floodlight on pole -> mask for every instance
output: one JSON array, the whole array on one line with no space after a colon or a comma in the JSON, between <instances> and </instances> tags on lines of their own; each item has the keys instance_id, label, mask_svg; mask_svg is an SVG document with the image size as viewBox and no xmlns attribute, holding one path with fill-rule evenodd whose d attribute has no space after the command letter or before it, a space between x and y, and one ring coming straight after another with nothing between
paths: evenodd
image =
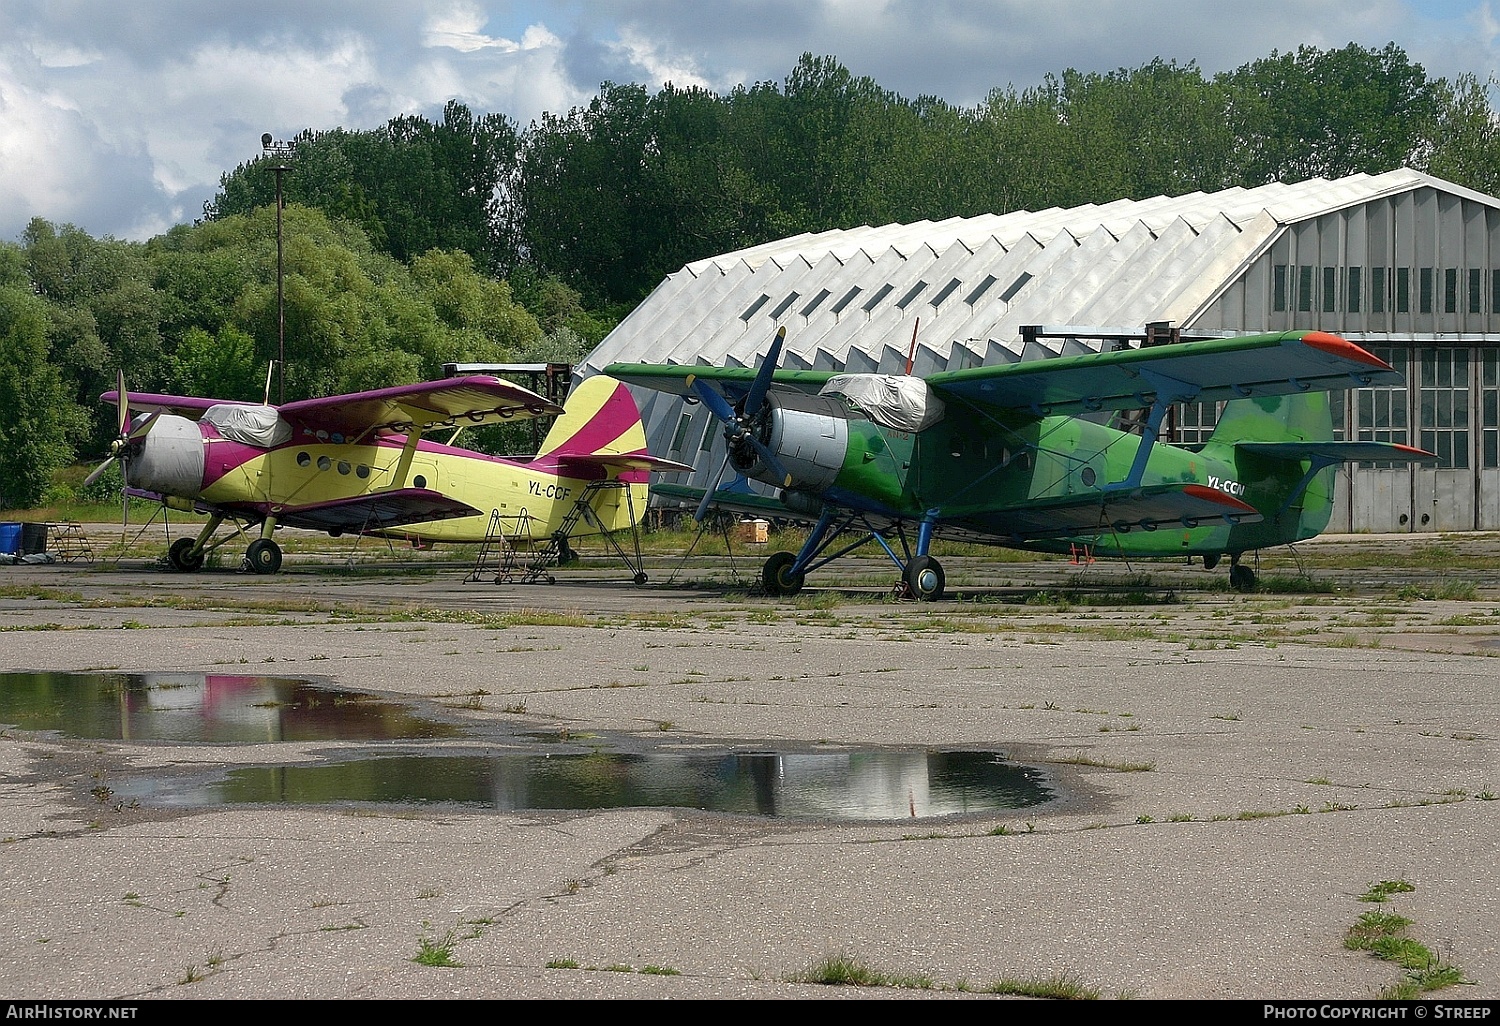
<instances>
[{"instance_id":1,"label":"floodlight on pole","mask_svg":"<svg viewBox=\"0 0 1500 1026\"><path fill-rule=\"evenodd\" d=\"M295 142L277 141L270 132L262 134L261 143L264 155L276 161L271 168L275 176L276 190L277 247L278 358L277 362L278 404L285 402L284 387L285 346L283 234L282 218L283 202L282 180L284 173L291 169L288 161L295 151Z\"/></svg>"}]
</instances>

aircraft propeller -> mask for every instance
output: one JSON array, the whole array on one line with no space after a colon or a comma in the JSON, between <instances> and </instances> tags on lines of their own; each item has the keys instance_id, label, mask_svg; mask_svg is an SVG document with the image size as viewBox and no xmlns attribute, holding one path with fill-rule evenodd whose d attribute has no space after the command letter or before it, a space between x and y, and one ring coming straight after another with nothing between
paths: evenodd
<instances>
[{"instance_id":1,"label":"aircraft propeller","mask_svg":"<svg viewBox=\"0 0 1500 1026\"><path fill-rule=\"evenodd\" d=\"M156 409L138 423L133 424L129 408L129 399L122 370L117 375L117 433L110 445L109 454L83 481L85 487L92 484L118 459L121 466L122 479L128 487L128 466L131 456L130 447L148 434L154 426L161 411Z\"/></svg>"},{"instance_id":2,"label":"aircraft propeller","mask_svg":"<svg viewBox=\"0 0 1500 1026\"><path fill-rule=\"evenodd\" d=\"M726 467L734 457L749 447L782 481L784 487L790 486L793 480L773 451L759 439L758 430L762 409L778 364L787 329L782 327L778 331L743 401L737 409L729 403L719 391L697 377L689 377L688 384L693 392L723 424L726 441L726 456L712 485L705 493L695 514L696 523L703 520L722 481Z\"/></svg>"}]
</instances>

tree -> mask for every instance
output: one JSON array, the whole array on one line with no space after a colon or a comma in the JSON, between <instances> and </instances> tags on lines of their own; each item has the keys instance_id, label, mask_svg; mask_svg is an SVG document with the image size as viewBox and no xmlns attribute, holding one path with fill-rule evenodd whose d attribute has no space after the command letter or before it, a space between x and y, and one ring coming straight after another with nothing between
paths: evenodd
<instances>
[{"instance_id":1,"label":"tree","mask_svg":"<svg viewBox=\"0 0 1500 1026\"><path fill-rule=\"evenodd\" d=\"M1294 53L1276 53L1218 78L1233 93L1228 118L1241 164L1240 178L1248 184L1282 181L1293 182L1315 177L1335 178L1357 173L1375 174L1398 167L1425 165L1443 97L1438 84L1429 80L1422 66L1414 63L1392 42L1377 52L1354 44L1337 51L1303 45Z\"/></svg>"},{"instance_id":2,"label":"tree","mask_svg":"<svg viewBox=\"0 0 1500 1026\"><path fill-rule=\"evenodd\" d=\"M77 410L68 400L60 373L48 360L46 305L41 299L13 286L0 286L0 508L26 508L40 503L49 485L52 473L72 459L72 450L65 440L69 430L68 420Z\"/></svg>"}]
</instances>

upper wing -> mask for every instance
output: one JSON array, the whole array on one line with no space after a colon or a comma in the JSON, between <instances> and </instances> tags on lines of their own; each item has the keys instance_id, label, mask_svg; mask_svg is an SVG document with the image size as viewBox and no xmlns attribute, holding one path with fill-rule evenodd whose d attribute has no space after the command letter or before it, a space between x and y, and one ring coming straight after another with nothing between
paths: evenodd
<instances>
[{"instance_id":1,"label":"upper wing","mask_svg":"<svg viewBox=\"0 0 1500 1026\"><path fill-rule=\"evenodd\" d=\"M946 398L957 397L1000 409L1028 410L1037 415L1068 414L1147 407L1160 397L1170 401L1211 401L1400 383L1402 377L1390 365L1348 341L1328 333L1299 331L1236 337L943 372L927 377L928 384Z\"/></svg>"},{"instance_id":2,"label":"upper wing","mask_svg":"<svg viewBox=\"0 0 1500 1026\"><path fill-rule=\"evenodd\" d=\"M520 385L490 376L470 376L417 383L357 393L296 401L277 408L281 417L297 428L353 439L377 430L406 433L440 427L470 426L560 414L563 407ZM197 420L210 407L225 405L260 406L249 402L147 393L127 392L129 406L135 410L159 409ZM113 389L100 397L103 402L116 402L119 393Z\"/></svg>"},{"instance_id":3,"label":"upper wing","mask_svg":"<svg viewBox=\"0 0 1500 1026\"><path fill-rule=\"evenodd\" d=\"M127 391L126 395L129 408L137 413L158 410L196 420L208 409L214 406L231 405L258 406L262 404L241 401ZM110 390L100 396L101 402L116 404L120 393L116 390Z\"/></svg>"},{"instance_id":4,"label":"upper wing","mask_svg":"<svg viewBox=\"0 0 1500 1026\"><path fill-rule=\"evenodd\" d=\"M748 392L757 372L754 368L739 368L645 364L611 364L603 370L605 374L628 383L684 397L696 402L697 398L690 387L694 378L716 383L722 392L736 400ZM828 380L840 372L777 370L772 377L772 390L793 390L816 395Z\"/></svg>"},{"instance_id":5,"label":"upper wing","mask_svg":"<svg viewBox=\"0 0 1500 1026\"><path fill-rule=\"evenodd\" d=\"M958 398L1003 410L1021 410L1039 416L1149 407L1162 392L1170 401L1219 400L1400 383L1401 377L1391 366L1349 341L1325 332L1299 331L1243 336L941 372L926 377L927 383L946 399ZM604 372L631 384L692 398L691 381L695 378L713 382L733 398L748 391L755 369L615 363ZM772 388L816 393L838 372L782 370L773 374Z\"/></svg>"},{"instance_id":6,"label":"upper wing","mask_svg":"<svg viewBox=\"0 0 1500 1026\"><path fill-rule=\"evenodd\" d=\"M279 407L280 416L296 427L354 438L376 430L406 433L444 427L477 425L560 414L563 408L542 396L519 385L492 376L473 376L438 380L350 394L297 401Z\"/></svg>"}]
</instances>

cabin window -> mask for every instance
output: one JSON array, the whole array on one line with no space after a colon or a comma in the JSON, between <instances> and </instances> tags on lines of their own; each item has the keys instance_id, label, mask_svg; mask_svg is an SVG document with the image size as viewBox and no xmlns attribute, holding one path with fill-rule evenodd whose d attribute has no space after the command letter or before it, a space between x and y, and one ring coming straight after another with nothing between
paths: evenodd
<instances>
[{"instance_id":1,"label":"cabin window","mask_svg":"<svg viewBox=\"0 0 1500 1026\"><path fill-rule=\"evenodd\" d=\"M338 473L346 476L351 473L352 468L349 462L340 460L338 464Z\"/></svg>"},{"instance_id":2,"label":"cabin window","mask_svg":"<svg viewBox=\"0 0 1500 1026\"><path fill-rule=\"evenodd\" d=\"M371 470L369 466L361 464L355 467L356 476L362 479L366 479L370 477Z\"/></svg>"},{"instance_id":3,"label":"cabin window","mask_svg":"<svg viewBox=\"0 0 1500 1026\"><path fill-rule=\"evenodd\" d=\"M1085 487L1093 487L1096 480L1096 474L1094 470L1091 466L1085 466L1080 473L1080 478Z\"/></svg>"},{"instance_id":4,"label":"cabin window","mask_svg":"<svg viewBox=\"0 0 1500 1026\"><path fill-rule=\"evenodd\" d=\"M317 460L317 466L320 471L326 471L330 469L332 465L331 459L325 455L320 455Z\"/></svg>"},{"instance_id":5,"label":"cabin window","mask_svg":"<svg viewBox=\"0 0 1500 1026\"><path fill-rule=\"evenodd\" d=\"M418 475L414 477L413 482L414 487L420 489L425 489L427 486L427 482L424 475Z\"/></svg>"},{"instance_id":6,"label":"cabin window","mask_svg":"<svg viewBox=\"0 0 1500 1026\"><path fill-rule=\"evenodd\" d=\"M296 457L297 465L304 468L311 465L311 458L309 453L305 451L299 451Z\"/></svg>"}]
</instances>

